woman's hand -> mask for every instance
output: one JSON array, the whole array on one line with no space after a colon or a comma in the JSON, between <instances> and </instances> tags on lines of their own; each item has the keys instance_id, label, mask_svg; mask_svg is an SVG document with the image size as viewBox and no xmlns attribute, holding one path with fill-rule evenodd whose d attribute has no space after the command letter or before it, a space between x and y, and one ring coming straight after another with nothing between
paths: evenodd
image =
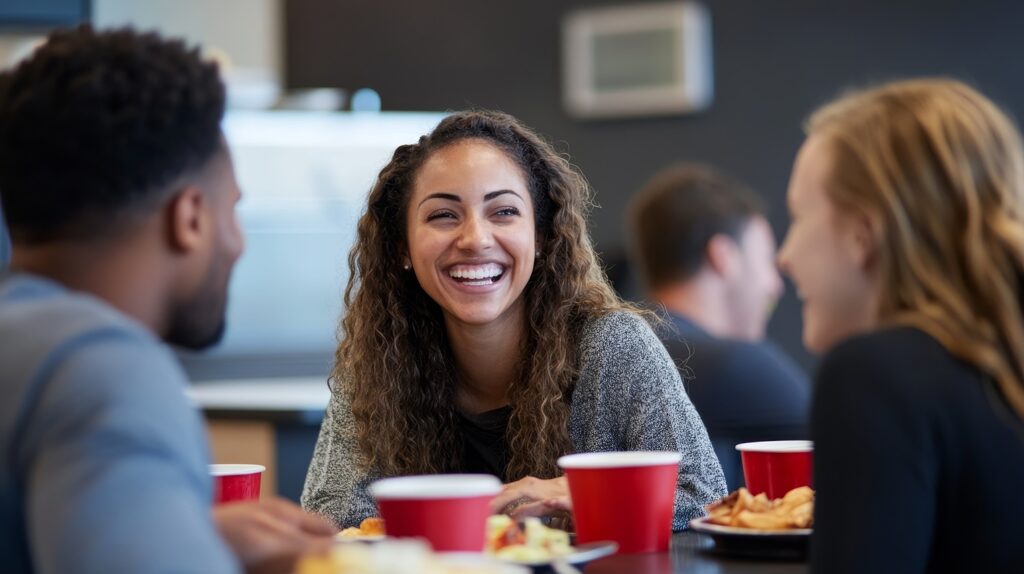
<instances>
[{"instance_id":1,"label":"woman's hand","mask_svg":"<svg viewBox=\"0 0 1024 574\"><path fill-rule=\"evenodd\" d=\"M504 485L502 492L491 501L491 512L507 514L517 521L529 516L547 516L560 513L571 512L572 508L565 476L552 479L540 479L533 477L526 477L520 480Z\"/></svg>"}]
</instances>

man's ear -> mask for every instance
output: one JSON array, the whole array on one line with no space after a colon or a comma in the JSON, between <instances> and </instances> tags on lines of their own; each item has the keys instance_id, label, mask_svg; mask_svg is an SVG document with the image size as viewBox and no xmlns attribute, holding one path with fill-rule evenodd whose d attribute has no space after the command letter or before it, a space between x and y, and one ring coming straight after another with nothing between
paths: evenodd
<instances>
[{"instance_id":1,"label":"man's ear","mask_svg":"<svg viewBox=\"0 0 1024 574\"><path fill-rule=\"evenodd\" d=\"M731 277L736 271L739 265L739 247L735 240L726 234L720 233L715 235L709 240L705 250L705 254L708 267L717 275L721 277Z\"/></svg>"},{"instance_id":2,"label":"man's ear","mask_svg":"<svg viewBox=\"0 0 1024 574\"><path fill-rule=\"evenodd\" d=\"M176 193L171 199L165 209L169 243L172 249L178 252L184 253L196 250L203 244L203 237L208 231L208 226L206 198L202 190L194 186L186 186Z\"/></svg>"}]
</instances>

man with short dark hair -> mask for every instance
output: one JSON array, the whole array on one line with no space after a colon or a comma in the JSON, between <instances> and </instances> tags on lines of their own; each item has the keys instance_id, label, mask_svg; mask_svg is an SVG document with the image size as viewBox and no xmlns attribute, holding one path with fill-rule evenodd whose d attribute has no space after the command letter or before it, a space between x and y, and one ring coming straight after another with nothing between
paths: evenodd
<instances>
[{"instance_id":1,"label":"man with short dark hair","mask_svg":"<svg viewBox=\"0 0 1024 574\"><path fill-rule=\"evenodd\" d=\"M220 125L226 96L216 67L183 43L126 29L100 33L84 27L55 33L28 60L0 75L0 198L13 245L9 271L0 272L0 381L5 399L0 406L0 555L5 570L21 572L227 572L289 565L296 555L329 538L333 528L281 499L221 506L212 511L206 432L199 415L185 397L186 378L164 341L196 350L215 343L223 332L227 284L244 242L234 211L240 193Z\"/></svg>"},{"instance_id":2,"label":"man with short dark hair","mask_svg":"<svg viewBox=\"0 0 1024 574\"><path fill-rule=\"evenodd\" d=\"M725 472L730 490L743 485L742 467L735 445L742 442L804 438L810 388L805 374L777 348L763 341L767 322L783 286L775 266L775 239L757 198L742 185L706 166L678 165L657 174L631 203L631 229L634 254L652 301L664 307L671 320L671 327L660 330L663 342L683 372L689 396L702 417Z\"/></svg>"}]
</instances>

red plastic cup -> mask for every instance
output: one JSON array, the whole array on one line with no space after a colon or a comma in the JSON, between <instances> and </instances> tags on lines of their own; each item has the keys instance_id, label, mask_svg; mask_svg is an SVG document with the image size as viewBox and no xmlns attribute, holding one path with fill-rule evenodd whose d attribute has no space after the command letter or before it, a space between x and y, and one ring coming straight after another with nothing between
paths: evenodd
<instances>
[{"instance_id":1,"label":"red plastic cup","mask_svg":"<svg viewBox=\"0 0 1024 574\"><path fill-rule=\"evenodd\" d=\"M621 553L663 552L668 550L673 516L678 470L681 454L676 452L631 451L626 452L588 453L563 456L557 462L564 469L568 480L578 543L610 540L617 542Z\"/></svg>"},{"instance_id":2,"label":"red plastic cup","mask_svg":"<svg viewBox=\"0 0 1024 574\"><path fill-rule=\"evenodd\" d=\"M265 466L252 464L210 464L209 469L210 473L214 478L214 504L219 504L238 501L251 500L258 500L260 496L261 480L262 473L266 470Z\"/></svg>"},{"instance_id":3,"label":"red plastic cup","mask_svg":"<svg viewBox=\"0 0 1024 574\"><path fill-rule=\"evenodd\" d=\"M500 479L490 475L476 474L454 474L450 475L424 475L384 479L372 483L368 490L377 502L388 536L425 538L437 552L462 551L479 552L484 549L486 520L490 514L489 502L502 490Z\"/></svg>"},{"instance_id":4,"label":"red plastic cup","mask_svg":"<svg viewBox=\"0 0 1024 574\"><path fill-rule=\"evenodd\" d=\"M736 449L740 451L746 487L753 495L764 493L771 499L781 498L792 489L802 486L812 486L813 452L813 442L805 440L794 440L790 441L769 441L737 444Z\"/></svg>"}]
</instances>

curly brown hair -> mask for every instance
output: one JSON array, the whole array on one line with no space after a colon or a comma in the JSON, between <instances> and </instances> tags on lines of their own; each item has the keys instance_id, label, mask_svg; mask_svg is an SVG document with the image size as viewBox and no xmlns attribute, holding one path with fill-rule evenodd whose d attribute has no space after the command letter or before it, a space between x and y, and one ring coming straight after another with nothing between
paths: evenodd
<instances>
[{"instance_id":1,"label":"curly brown hair","mask_svg":"<svg viewBox=\"0 0 1024 574\"><path fill-rule=\"evenodd\" d=\"M598 262L585 226L592 192L582 176L535 133L507 114L489 111L469 111L451 115L417 143L398 147L388 165L382 169L369 195L367 210L358 223L356 242L349 256L350 278L343 298L347 311L340 328L340 342L331 379L334 392L347 393L356 423L359 448L368 461L386 476L453 471L461 456L461 442L457 440L456 375L440 307L428 296L411 273L403 271L402 262L407 252L406 213L414 181L422 164L438 150L467 139L483 140L504 151L523 171L533 203L540 255L524 293L527 332L518 364L518 374L508 393L511 411L506 434L509 452L506 476L511 481L529 475L545 478L557 476L556 458L571 451L568 429L569 403L577 373L577 349L581 328L588 319L621 309L635 309L616 296Z\"/></svg>"}]
</instances>

